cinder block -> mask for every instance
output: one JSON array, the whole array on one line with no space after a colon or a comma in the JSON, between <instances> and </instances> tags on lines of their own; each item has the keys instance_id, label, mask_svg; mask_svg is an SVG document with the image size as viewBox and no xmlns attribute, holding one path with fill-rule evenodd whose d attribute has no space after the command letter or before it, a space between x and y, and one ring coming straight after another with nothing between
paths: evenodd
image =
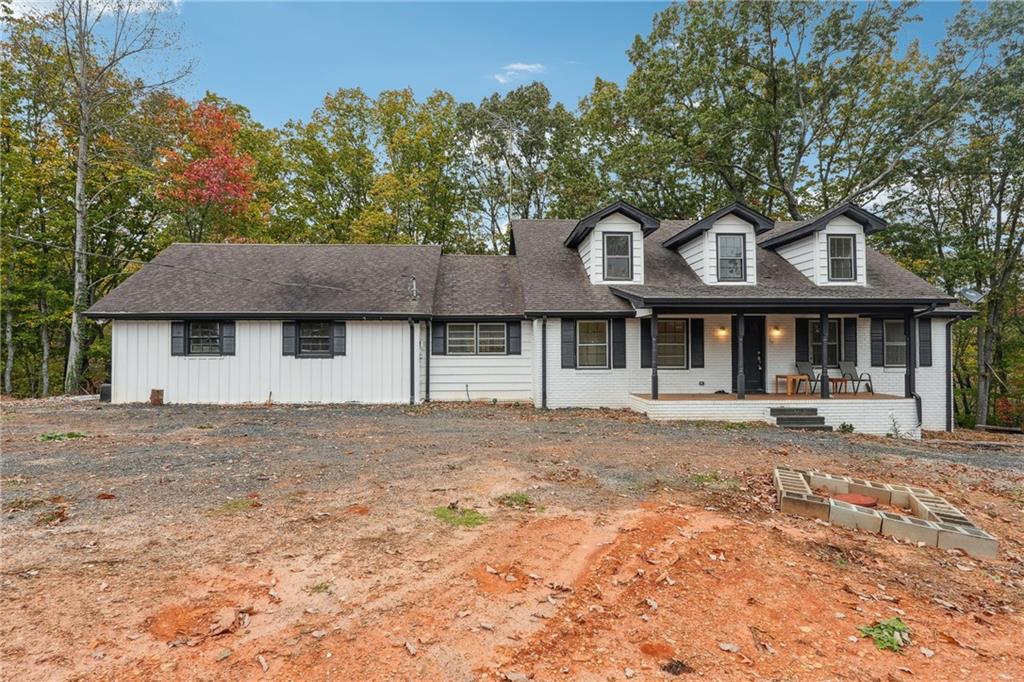
<instances>
[{"instance_id":1,"label":"cinder block","mask_svg":"<svg viewBox=\"0 0 1024 682\"><path fill-rule=\"evenodd\" d=\"M792 473L800 476L806 480L808 479L811 472L808 470L799 469L791 467L783 466L776 466L775 469L777 471L782 471Z\"/></svg>"},{"instance_id":2,"label":"cinder block","mask_svg":"<svg viewBox=\"0 0 1024 682\"><path fill-rule=\"evenodd\" d=\"M860 494L876 499L879 503L885 504L889 504L891 500L891 492L888 485L882 483L878 483L862 479L850 478L848 486L848 492Z\"/></svg>"},{"instance_id":3,"label":"cinder block","mask_svg":"<svg viewBox=\"0 0 1024 682\"><path fill-rule=\"evenodd\" d=\"M886 512L879 512L882 518L881 533L885 535L891 536L917 543L921 542L933 546L937 545L938 531L938 525L923 519Z\"/></svg>"},{"instance_id":4,"label":"cinder block","mask_svg":"<svg viewBox=\"0 0 1024 682\"><path fill-rule=\"evenodd\" d=\"M882 519L878 512L837 500L830 500L830 510L829 521L833 524L848 528L867 530L871 532L878 533L881 527Z\"/></svg>"},{"instance_id":5,"label":"cinder block","mask_svg":"<svg viewBox=\"0 0 1024 682\"><path fill-rule=\"evenodd\" d=\"M928 513L927 508L929 503L934 504L936 503L945 504L945 500L931 494L925 494L912 492L910 498L910 507L913 514L922 518L926 518Z\"/></svg>"},{"instance_id":6,"label":"cinder block","mask_svg":"<svg viewBox=\"0 0 1024 682\"><path fill-rule=\"evenodd\" d=\"M890 492L890 503L895 506L906 509L906 508L910 508L910 501L911 489L909 486L894 484L889 484Z\"/></svg>"},{"instance_id":7,"label":"cinder block","mask_svg":"<svg viewBox=\"0 0 1024 682\"><path fill-rule=\"evenodd\" d=\"M980 528L959 526L945 523L936 523L939 529L937 543L938 548L948 549L952 548L959 549L975 557L993 558L997 556L998 544L997 539Z\"/></svg>"},{"instance_id":8,"label":"cinder block","mask_svg":"<svg viewBox=\"0 0 1024 682\"><path fill-rule=\"evenodd\" d=\"M781 506L782 496L787 493L808 494L812 492L803 477L794 471L777 467L773 473L774 482L776 489L777 497L777 501Z\"/></svg>"},{"instance_id":9,"label":"cinder block","mask_svg":"<svg viewBox=\"0 0 1024 682\"><path fill-rule=\"evenodd\" d=\"M846 477L838 476L822 472L815 472L811 471L810 476L809 485L812 490L824 489L833 494L844 494L850 492L849 487L849 479Z\"/></svg>"},{"instance_id":10,"label":"cinder block","mask_svg":"<svg viewBox=\"0 0 1024 682\"><path fill-rule=\"evenodd\" d=\"M943 523L967 527L977 527L965 515L958 513L945 513L932 511L928 516L928 520L938 523Z\"/></svg>"},{"instance_id":11,"label":"cinder block","mask_svg":"<svg viewBox=\"0 0 1024 682\"><path fill-rule=\"evenodd\" d=\"M830 513L830 507L829 500L812 494L806 494L785 492L781 497L780 506L782 512L789 514L828 521Z\"/></svg>"}]
</instances>

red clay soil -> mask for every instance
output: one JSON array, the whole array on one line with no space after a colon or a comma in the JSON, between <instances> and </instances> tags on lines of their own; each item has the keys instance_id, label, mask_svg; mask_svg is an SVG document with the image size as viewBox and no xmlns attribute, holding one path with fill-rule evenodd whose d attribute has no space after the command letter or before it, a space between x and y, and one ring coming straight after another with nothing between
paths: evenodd
<instances>
[{"instance_id":1,"label":"red clay soil","mask_svg":"<svg viewBox=\"0 0 1024 682\"><path fill-rule=\"evenodd\" d=\"M875 507L879 504L877 500L868 496L856 493L840 493L831 496L834 499L851 504L864 507Z\"/></svg>"}]
</instances>

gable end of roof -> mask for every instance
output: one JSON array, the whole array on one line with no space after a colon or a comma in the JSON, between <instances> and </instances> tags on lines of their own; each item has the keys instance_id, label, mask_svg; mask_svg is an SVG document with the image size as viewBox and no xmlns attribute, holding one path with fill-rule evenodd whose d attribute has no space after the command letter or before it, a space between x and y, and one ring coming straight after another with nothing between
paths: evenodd
<instances>
[{"instance_id":1,"label":"gable end of roof","mask_svg":"<svg viewBox=\"0 0 1024 682\"><path fill-rule=\"evenodd\" d=\"M825 228L829 222L838 217L846 217L861 225L866 236L887 228L887 221L852 203L844 203L780 235L766 238L759 245L765 248L773 249L800 239Z\"/></svg>"},{"instance_id":2,"label":"gable end of roof","mask_svg":"<svg viewBox=\"0 0 1024 682\"><path fill-rule=\"evenodd\" d=\"M638 222L645 237L659 228L660 220L623 201L619 200L590 214L579 220L564 242L565 246L573 248L579 245L582 241L596 226L598 222L611 215L619 213L634 221Z\"/></svg>"},{"instance_id":3,"label":"gable end of roof","mask_svg":"<svg viewBox=\"0 0 1024 682\"><path fill-rule=\"evenodd\" d=\"M774 227L774 222L770 219L751 208L739 202L734 203L719 210L699 220L684 230L666 239L662 244L665 248L674 249L710 229L719 220L729 215L733 215L753 225L755 234L760 234L770 230Z\"/></svg>"}]
</instances>

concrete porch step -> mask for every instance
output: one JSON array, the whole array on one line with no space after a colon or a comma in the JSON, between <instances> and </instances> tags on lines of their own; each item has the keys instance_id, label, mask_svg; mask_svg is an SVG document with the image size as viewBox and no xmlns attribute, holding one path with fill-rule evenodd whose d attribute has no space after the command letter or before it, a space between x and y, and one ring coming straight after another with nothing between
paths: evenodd
<instances>
[{"instance_id":1,"label":"concrete porch step","mask_svg":"<svg viewBox=\"0 0 1024 682\"><path fill-rule=\"evenodd\" d=\"M820 426L825 424L825 418L822 416L778 416L776 419L776 424L781 427L795 427Z\"/></svg>"},{"instance_id":2,"label":"concrete porch step","mask_svg":"<svg viewBox=\"0 0 1024 682\"><path fill-rule=\"evenodd\" d=\"M772 407L770 410L770 415L774 417L799 416L816 416L818 412L817 408L811 407Z\"/></svg>"}]
</instances>

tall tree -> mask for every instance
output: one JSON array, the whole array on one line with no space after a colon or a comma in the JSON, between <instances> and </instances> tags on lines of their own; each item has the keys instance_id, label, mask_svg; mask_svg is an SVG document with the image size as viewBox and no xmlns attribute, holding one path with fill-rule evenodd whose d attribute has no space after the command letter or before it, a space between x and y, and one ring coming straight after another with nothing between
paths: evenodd
<instances>
[{"instance_id":1,"label":"tall tree","mask_svg":"<svg viewBox=\"0 0 1024 682\"><path fill-rule=\"evenodd\" d=\"M962 96L961 75L956 69L937 69L920 55L915 43L903 50L898 39L912 22L912 3L778 2L716 0L711 2L675 4L657 15L651 35L636 40L629 54L635 69L624 92L625 125L636 127L645 140L696 175L715 174L736 199L751 201L768 211L799 219L809 210L826 208L845 201L867 201L882 190L921 143L922 136L947 120Z\"/></svg>"},{"instance_id":2,"label":"tall tree","mask_svg":"<svg viewBox=\"0 0 1024 682\"><path fill-rule=\"evenodd\" d=\"M94 187L90 177L97 137L118 124L117 114L111 115L109 108L125 98L137 98L152 90L162 88L183 76L187 66L169 75L154 75L150 78L124 78L122 73L140 65L142 59L172 50L177 44L175 35L166 29L168 3L163 0L56 0L52 10L39 9L34 17L57 52L65 95L71 106L76 131L74 211L75 215L74 246L73 306L69 336L64 391L70 393L79 389L84 360L83 313L89 302L89 280L87 251L91 208L112 185Z\"/></svg>"}]
</instances>

